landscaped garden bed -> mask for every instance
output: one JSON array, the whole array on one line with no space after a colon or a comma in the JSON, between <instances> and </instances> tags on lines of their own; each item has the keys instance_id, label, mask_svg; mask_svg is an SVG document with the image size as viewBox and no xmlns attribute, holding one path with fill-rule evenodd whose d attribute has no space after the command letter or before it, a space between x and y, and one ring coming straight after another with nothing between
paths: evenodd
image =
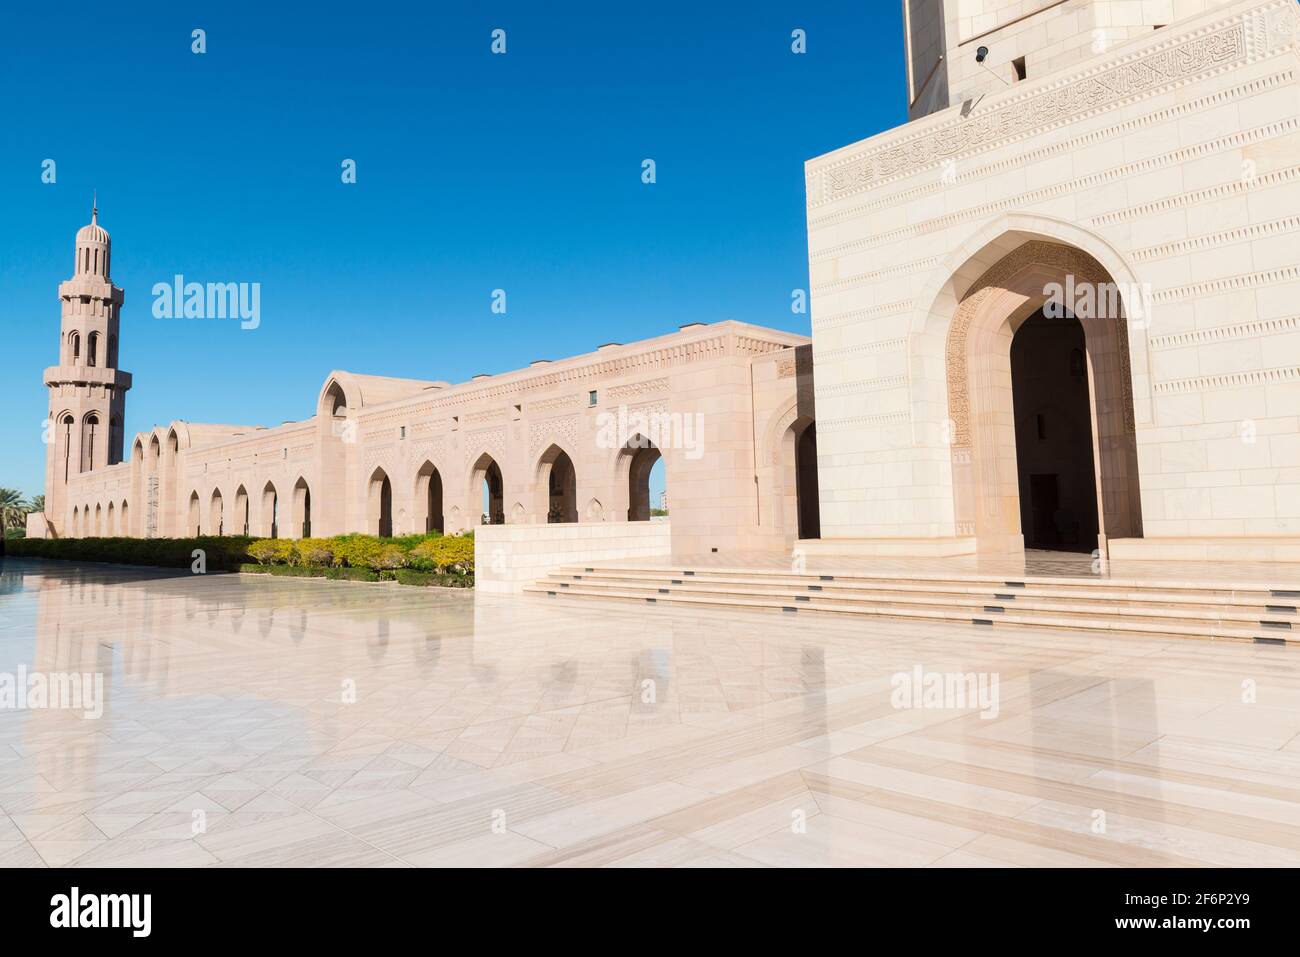
<instances>
[{"instance_id":1,"label":"landscaped garden bed","mask_svg":"<svg viewBox=\"0 0 1300 957\"><path fill-rule=\"evenodd\" d=\"M389 538L352 534L330 538L286 539L257 539L233 536L174 539L99 538L55 539L27 539L7 542L9 556L169 567L194 567L196 550L202 552L206 571L234 571L292 577L317 577L332 580L367 581L393 581L414 586L473 587L474 549L473 534L446 536L435 534Z\"/></svg>"}]
</instances>

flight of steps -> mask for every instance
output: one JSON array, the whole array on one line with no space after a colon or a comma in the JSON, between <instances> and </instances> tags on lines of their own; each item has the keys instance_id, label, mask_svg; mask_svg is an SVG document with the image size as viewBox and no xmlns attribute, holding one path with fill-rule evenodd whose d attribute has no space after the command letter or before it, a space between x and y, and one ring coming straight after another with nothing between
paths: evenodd
<instances>
[{"instance_id":1,"label":"flight of steps","mask_svg":"<svg viewBox=\"0 0 1300 957\"><path fill-rule=\"evenodd\" d=\"M827 614L955 622L978 627L1034 626L1097 630L1105 632L1240 640L1266 644L1300 643L1300 583L1285 585L1214 582L1140 582L1082 578L1032 577L1012 581L993 575L960 573L872 572L828 573L698 567L697 568L573 566L556 570L524 592L561 600L609 600L695 607L764 609L785 614Z\"/></svg>"}]
</instances>

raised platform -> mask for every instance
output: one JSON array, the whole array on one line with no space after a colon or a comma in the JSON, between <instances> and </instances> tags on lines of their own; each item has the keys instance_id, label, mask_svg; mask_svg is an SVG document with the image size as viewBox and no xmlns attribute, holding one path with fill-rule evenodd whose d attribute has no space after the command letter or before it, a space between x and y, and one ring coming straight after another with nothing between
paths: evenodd
<instances>
[{"instance_id":1,"label":"raised platform","mask_svg":"<svg viewBox=\"0 0 1300 957\"><path fill-rule=\"evenodd\" d=\"M1284 563L1204 563L1096 562L1089 555L1030 551L1023 560L952 557L937 559L876 559L806 556L790 559L712 555L575 565L558 569L524 590L529 593L570 600L613 600L759 609L788 614L830 614L868 617L956 621L979 627L1047 627L1134 634L1240 640L1269 644L1300 643L1300 579L1295 566Z\"/></svg>"}]
</instances>

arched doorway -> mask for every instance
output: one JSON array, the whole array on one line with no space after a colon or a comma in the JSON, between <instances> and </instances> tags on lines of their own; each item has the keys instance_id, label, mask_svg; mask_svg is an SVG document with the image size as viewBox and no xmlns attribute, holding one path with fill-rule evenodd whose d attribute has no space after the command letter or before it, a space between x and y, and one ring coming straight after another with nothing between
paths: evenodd
<instances>
[{"instance_id":1,"label":"arched doorway","mask_svg":"<svg viewBox=\"0 0 1300 957\"><path fill-rule=\"evenodd\" d=\"M119 523L122 536L131 536L132 532L129 522L129 517L128 502L124 499L121 504L119 512Z\"/></svg>"},{"instance_id":2,"label":"arched doorway","mask_svg":"<svg viewBox=\"0 0 1300 957\"><path fill-rule=\"evenodd\" d=\"M470 508L481 513L481 524L505 524L503 476L499 466L489 454L483 453L476 462L471 473L470 489L471 495L475 500L470 503Z\"/></svg>"},{"instance_id":3,"label":"arched doorway","mask_svg":"<svg viewBox=\"0 0 1300 957\"><path fill-rule=\"evenodd\" d=\"M425 532L444 532L443 484L440 472L431 462L427 461L417 470L414 502L417 512L417 528L422 527Z\"/></svg>"},{"instance_id":4,"label":"arched doorway","mask_svg":"<svg viewBox=\"0 0 1300 957\"><path fill-rule=\"evenodd\" d=\"M651 473L662 457L660 451L647 437L637 434L631 437L620 452L618 472L626 472L628 496L627 521L648 521L652 518L651 485Z\"/></svg>"},{"instance_id":5,"label":"arched doorway","mask_svg":"<svg viewBox=\"0 0 1300 957\"><path fill-rule=\"evenodd\" d=\"M240 530L239 535L250 536L250 511L248 494L244 486L240 485L236 491L235 497L234 518L236 525Z\"/></svg>"},{"instance_id":6,"label":"arched doorway","mask_svg":"<svg viewBox=\"0 0 1300 957\"><path fill-rule=\"evenodd\" d=\"M219 489L214 489L210 500L209 511L209 533L218 536L224 535L224 504L222 495Z\"/></svg>"},{"instance_id":7,"label":"arched doorway","mask_svg":"<svg viewBox=\"0 0 1300 957\"><path fill-rule=\"evenodd\" d=\"M271 538L278 538L278 493L273 483L268 481L264 487L262 495L262 531L265 536Z\"/></svg>"},{"instance_id":8,"label":"arched doorway","mask_svg":"<svg viewBox=\"0 0 1300 957\"><path fill-rule=\"evenodd\" d=\"M546 523L576 523L578 519L576 472L570 456L556 445L551 445L541 454L536 471L537 502L535 506L537 513L546 515Z\"/></svg>"},{"instance_id":9,"label":"arched doorway","mask_svg":"<svg viewBox=\"0 0 1300 957\"><path fill-rule=\"evenodd\" d=\"M293 492L293 531L298 537L305 538L311 537L311 493L304 477L300 477L295 484Z\"/></svg>"},{"instance_id":10,"label":"arched doorway","mask_svg":"<svg viewBox=\"0 0 1300 957\"><path fill-rule=\"evenodd\" d=\"M1131 372L1124 301L1108 272L1098 261L1078 248L1032 238L995 261L960 295L948 329L945 348L955 527L959 536L974 536L981 553L1015 553L1031 542L1043 548L1064 545L1105 549L1108 538L1141 537L1142 529ZM1036 406L1032 397L1046 394L1029 365L1035 355L1046 355L1055 368L1084 372L1053 392L1073 412ZM1052 438L1055 433L1089 445L1092 463ZM1082 501L1078 474L1091 467L1092 506ZM1088 428L1068 425L1086 394ZM1012 358L1016 335L1041 313L1058 325L1031 324ZM1019 464L1021 442L1030 461L1023 470ZM1074 476L1067 493L1061 477ZM1017 407L1016 392L1026 397ZM1063 494L1072 505L1062 508ZM1021 502L1026 489L1031 501Z\"/></svg>"},{"instance_id":11,"label":"arched doorway","mask_svg":"<svg viewBox=\"0 0 1300 957\"><path fill-rule=\"evenodd\" d=\"M115 521L116 517L115 510L115 503L110 501L108 504L106 512L106 519L105 534L110 537L117 535L117 530L115 526Z\"/></svg>"},{"instance_id":12,"label":"arched doorway","mask_svg":"<svg viewBox=\"0 0 1300 957\"><path fill-rule=\"evenodd\" d=\"M188 504L187 535L192 534L197 537L201 535L202 531L200 525L200 499L197 491L192 491Z\"/></svg>"},{"instance_id":13,"label":"arched doorway","mask_svg":"<svg viewBox=\"0 0 1300 957\"><path fill-rule=\"evenodd\" d=\"M393 537L392 508L392 489L390 480L383 468L376 468L369 479L368 490L368 513L370 534L374 534L380 537Z\"/></svg>"},{"instance_id":14,"label":"arched doorway","mask_svg":"<svg viewBox=\"0 0 1300 957\"><path fill-rule=\"evenodd\" d=\"M781 462L784 472L781 483L784 493L784 528L795 530L799 539L820 539L820 516L817 465L816 425L813 419L805 415L795 419L785 431L782 442Z\"/></svg>"},{"instance_id":15,"label":"arched doorway","mask_svg":"<svg viewBox=\"0 0 1300 957\"><path fill-rule=\"evenodd\" d=\"M1097 547L1099 528L1091 407L1087 376L1086 339L1082 324L1072 314L1050 319L1039 309L1015 331L1010 350L1021 527L1026 549L1077 550L1091 552Z\"/></svg>"}]
</instances>

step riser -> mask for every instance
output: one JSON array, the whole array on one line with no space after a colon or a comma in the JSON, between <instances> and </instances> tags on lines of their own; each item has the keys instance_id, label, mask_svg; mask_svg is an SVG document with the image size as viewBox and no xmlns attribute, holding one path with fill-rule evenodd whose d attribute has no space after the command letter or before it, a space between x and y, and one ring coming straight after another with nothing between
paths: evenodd
<instances>
[{"instance_id":1,"label":"step riser","mask_svg":"<svg viewBox=\"0 0 1300 957\"><path fill-rule=\"evenodd\" d=\"M789 601L810 599L820 602L832 601L927 605L976 606L995 604L1032 611L1054 611L1084 614L1148 614L1158 609L1158 617L1221 617L1245 620L1269 619L1300 622L1300 616L1293 607L1264 603L1241 603L1168 602L1158 598L1147 600L1130 597L1089 597L1088 604L1078 604L1084 596L1048 596L1029 592L1009 593L944 593L900 592L889 589L866 591L844 589L796 590L788 587L748 588L711 587L705 582L686 584L624 579L599 579L588 576L579 581L552 578L542 581L549 587L607 588L663 593L662 589L693 595L715 594L744 598L769 598Z\"/></svg>"},{"instance_id":2,"label":"step riser","mask_svg":"<svg viewBox=\"0 0 1300 957\"><path fill-rule=\"evenodd\" d=\"M673 579L702 582L725 582L746 585L782 585L802 587L812 584L828 587L859 587L867 590L895 586L897 590L958 591L1054 590L1076 592L1094 597L1164 593L1206 596L1216 600L1233 597L1275 604L1298 604L1300 600L1287 597L1288 587L1259 585L1229 586L1222 583L1156 582L1149 583L1092 581L1066 578L1027 578L1015 584L994 576L961 578L924 578L905 576L850 574L823 576L813 573L774 574L759 572L752 573L711 570L698 573L680 570L617 568L588 571L580 568L561 568L551 574L551 578L579 577L583 580L606 578L651 581L666 583Z\"/></svg>"},{"instance_id":3,"label":"step riser","mask_svg":"<svg viewBox=\"0 0 1300 957\"><path fill-rule=\"evenodd\" d=\"M789 604L760 604L721 599L702 599L660 594L650 596L591 594L533 586L527 592L557 599L566 598L573 601L615 602L632 605L640 603L671 604L733 610L738 608L788 614L855 616L872 619L962 623L978 627L1014 627L1047 628L1154 637L1182 637L1289 645L1300 644L1300 630L1293 633L1257 628L1222 627L1204 622L1182 624L1173 622L1147 623L1112 617L1108 620L1066 620L1047 618L1026 620L1019 616L998 616L937 612L913 612L892 608L887 610L861 605L838 607L813 605L809 603Z\"/></svg>"}]
</instances>

